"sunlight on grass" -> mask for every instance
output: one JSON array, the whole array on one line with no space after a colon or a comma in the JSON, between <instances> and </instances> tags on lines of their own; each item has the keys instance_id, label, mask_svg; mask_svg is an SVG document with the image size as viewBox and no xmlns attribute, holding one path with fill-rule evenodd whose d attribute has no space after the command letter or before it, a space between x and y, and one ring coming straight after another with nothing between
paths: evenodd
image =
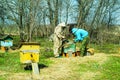
<instances>
[{"instance_id":1,"label":"sunlight on grass","mask_svg":"<svg viewBox=\"0 0 120 80\"><path fill-rule=\"evenodd\" d=\"M2 65L0 66L0 70L11 72L20 72L24 70L19 69L22 67L20 66L19 53L17 52L15 53L5 53L5 56L0 58L1 59L2 59L1 63L2 61Z\"/></svg>"},{"instance_id":2,"label":"sunlight on grass","mask_svg":"<svg viewBox=\"0 0 120 80\"><path fill-rule=\"evenodd\" d=\"M94 57L90 57L93 59L90 60L89 58L88 61L81 62L84 60L82 59L80 60L78 64L74 63L71 64L75 67L72 68L73 74L71 74L71 80L77 79L86 80L120 80L120 79L119 75L120 77L119 71L120 73L120 57L108 56L107 57L109 59L102 60L105 58L103 55L102 58L98 60L97 61L97 58L95 62ZM102 65L100 61L103 60L105 62L102 62ZM83 59L88 59L86 58L85 58Z\"/></svg>"},{"instance_id":3,"label":"sunlight on grass","mask_svg":"<svg viewBox=\"0 0 120 80\"><path fill-rule=\"evenodd\" d=\"M116 57L112 56L113 57L110 57L108 61L102 65L103 68L101 70L102 75L96 79L112 80L120 80L120 76L119 78L120 74L119 75L120 71L120 57Z\"/></svg>"},{"instance_id":4,"label":"sunlight on grass","mask_svg":"<svg viewBox=\"0 0 120 80\"><path fill-rule=\"evenodd\" d=\"M119 53L119 49L120 45L116 44L107 44L107 43L103 45L97 45L95 46L95 50L98 52L102 52L107 54L111 54L116 53L114 54Z\"/></svg>"}]
</instances>

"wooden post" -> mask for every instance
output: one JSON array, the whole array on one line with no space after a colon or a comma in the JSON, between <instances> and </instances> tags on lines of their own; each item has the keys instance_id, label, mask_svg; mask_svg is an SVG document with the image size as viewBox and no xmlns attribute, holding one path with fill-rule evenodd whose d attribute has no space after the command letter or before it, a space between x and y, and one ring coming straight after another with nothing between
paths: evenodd
<instances>
[{"instance_id":1,"label":"wooden post","mask_svg":"<svg viewBox=\"0 0 120 80\"><path fill-rule=\"evenodd\" d=\"M40 76L39 73L38 63L32 63L32 66L33 78L39 79Z\"/></svg>"},{"instance_id":2,"label":"wooden post","mask_svg":"<svg viewBox=\"0 0 120 80\"><path fill-rule=\"evenodd\" d=\"M39 70L38 65L37 63L32 63L32 66L33 74L39 74Z\"/></svg>"},{"instance_id":3,"label":"wooden post","mask_svg":"<svg viewBox=\"0 0 120 80\"><path fill-rule=\"evenodd\" d=\"M76 51L76 56L80 56L80 51Z\"/></svg>"},{"instance_id":4,"label":"wooden post","mask_svg":"<svg viewBox=\"0 0 120 80\"><path fill-rule=\"evenodd\" d=\"M70 57L72 57L72 51L68 51L69 58Z\"/></svg>"}]
</instances>

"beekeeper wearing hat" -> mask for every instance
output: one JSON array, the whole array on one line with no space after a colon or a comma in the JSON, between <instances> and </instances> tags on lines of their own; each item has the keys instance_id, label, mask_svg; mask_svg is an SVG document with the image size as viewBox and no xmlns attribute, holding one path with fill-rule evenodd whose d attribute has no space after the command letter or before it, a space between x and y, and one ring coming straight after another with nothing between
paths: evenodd
<instances>
[{"instance_id":1,"label":"beekeeper wearing hat","mask_svg":"<svg viewBox=\"0 0 120 80\"><path fill-rule=\"evenodd\" d=\"M60 23L55 27L54 34L54 40L53 38L54 44L54 48L53 46L54 50L54 55L56 58L59 57L59 51L62 44L62 39L66 38L65 37L63 32L66 27L65 23L63 22L61 23Z\"/></svg>"},{"instance_id":2,"label":"beekeeper wearing hat","mask_svg":"<svg viewBox=\"0 0 120 80\"><path fill-rule=\"evenodd\" d=\"M89 40L88 31L84 30L85 29L73 28L73 26L70 30L71 33L75 36L74 41L75 42L81 42L80 49L80 54L81 56L85 56L86 54L87 46L89 42Z\"/></svg>"}]
</instances>

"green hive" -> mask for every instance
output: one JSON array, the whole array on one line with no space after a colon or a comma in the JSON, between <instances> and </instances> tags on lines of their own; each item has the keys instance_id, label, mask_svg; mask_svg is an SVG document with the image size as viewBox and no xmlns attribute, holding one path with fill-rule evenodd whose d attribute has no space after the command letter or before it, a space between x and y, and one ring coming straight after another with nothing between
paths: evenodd
<instances>
[{"instance_id":1,"label":"green hive","mask_svg":"<svg viewBox=\"0 0 120 80\"><path fill-rule=\"evenodd\" d=\"M72 52L76 52L76 47L75 43L72 43L70 42L65 45L68 45L64 47L64 53Z\"/></svg>"}]
</instances>

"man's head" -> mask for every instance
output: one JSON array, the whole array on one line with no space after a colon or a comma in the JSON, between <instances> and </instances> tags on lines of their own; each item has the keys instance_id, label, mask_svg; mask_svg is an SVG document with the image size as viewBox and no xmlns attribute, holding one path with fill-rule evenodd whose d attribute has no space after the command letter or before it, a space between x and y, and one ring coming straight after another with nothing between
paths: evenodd
<instances>
[{"instance_id":1,"label":"man's head","mask_svg":"<svg viewBox=\"0 0 120 80\"><path fill-rule=\"evenodd\" d=\"M63 23L59 23L58 26L65 27L66 27L65 22L61 22Z\"/></svg>"}]
</instances>

